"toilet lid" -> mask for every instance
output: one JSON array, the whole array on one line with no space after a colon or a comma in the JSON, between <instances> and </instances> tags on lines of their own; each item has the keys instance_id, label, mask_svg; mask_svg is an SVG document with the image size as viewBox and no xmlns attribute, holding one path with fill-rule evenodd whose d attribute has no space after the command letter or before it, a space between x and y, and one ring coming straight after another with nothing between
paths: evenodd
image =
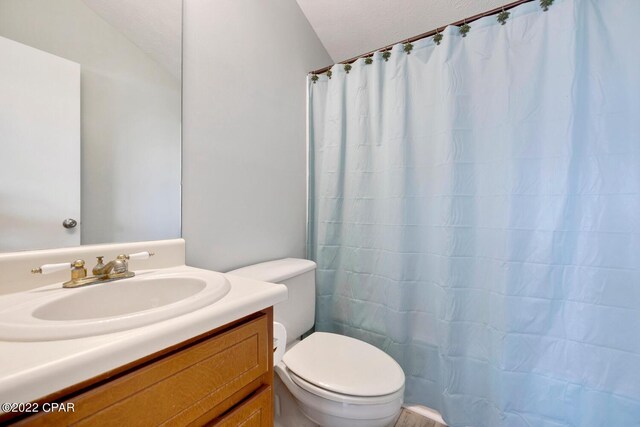
<instances>
[{"instance_id":1,"label":"toilet lid","mask_svg":"<svg viewBox=\"0 0 640 427\"><path fill-rule=\"evenodd\" d=\"M379 396L394 393L404 386L405 379L403 371L395 360L379 349L363 341L340 335L328 333L317 332L312 334L284 354L283 360L289 370L299 377L316 386L337 393L356 396Z\"/></svg>"}]
</instances>

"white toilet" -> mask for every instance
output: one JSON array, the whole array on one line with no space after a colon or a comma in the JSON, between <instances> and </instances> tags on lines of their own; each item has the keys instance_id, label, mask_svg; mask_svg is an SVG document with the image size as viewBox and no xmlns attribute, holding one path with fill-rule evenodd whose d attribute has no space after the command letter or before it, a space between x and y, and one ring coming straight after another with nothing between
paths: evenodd
<instances>
[{"instance_id":1,"label":"white toilet","mask_svg":"<svg viewBox=\"0 0 640 427\"><path fill-rule=\"evenodd\" d=\"M400 414L404 391L405 377L402 369L394 359L372 345L356 339L336 334L316 332L301 340L302 335L313 327L315 318L315 263L307 260L289 258L249 266L227 273L269 282L286 284L288 291L288 300L274 307L274 321L284 325L288 337L285 354L279 363L275 360L275 371L287 390L276 384L276 425L286 427L302 425L289 410L291 406L296 407L313 423L329 427L380 427L393 425ZM286 398L291 399L291 394L298 405L287 405Z\"/></svg>"}]
</instances>

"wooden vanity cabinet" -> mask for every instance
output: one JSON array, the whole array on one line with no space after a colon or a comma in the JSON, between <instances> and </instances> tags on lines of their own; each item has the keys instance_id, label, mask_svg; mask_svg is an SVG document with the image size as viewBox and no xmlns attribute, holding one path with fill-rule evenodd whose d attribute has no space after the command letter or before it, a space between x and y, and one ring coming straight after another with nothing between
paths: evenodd
<instances>
[{"instance_id":1,"label":"wooden vanity cabinet","mask_svg":"<svg viewBox=\"0 0 640 427\"><path fill-rule=\"evenodd\" d=\"M40 404L47 402L73 403L75 412L40 413L8 419L6 414L0 421L17 425L40 426L76 425L81 426L137 426L168 425L273 426L273 420L273 324L272 309L269 308L129 364L125 366L38 400Z\"/></svg>"}]
</instances>

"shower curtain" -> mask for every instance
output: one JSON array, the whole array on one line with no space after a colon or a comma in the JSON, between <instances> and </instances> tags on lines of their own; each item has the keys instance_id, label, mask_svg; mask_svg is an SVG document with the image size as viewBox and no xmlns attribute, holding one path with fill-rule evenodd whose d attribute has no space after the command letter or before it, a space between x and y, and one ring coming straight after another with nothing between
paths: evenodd
<instances>
[{"instance_id":1,"label":"shower curtain","mask_svg":"<svg viewBox=\"0 0 640 427\"><path fill-rule=\"evenodd\" d=\"M491 15L473 23L465 38L458 27L447 27L439 44L432 38L392 48L390 56L378 53L370 60L360 59L349 68L337 63L330 74L309 79L310 185L309 254L318 264L317 330L337 332L362 339L386 351L400 363L406 373L406 400L438 409L450 426L589 426L640 427L640 0L556 0L545 13L537 1L514 8L503 26Z\"/></svg>"}]
</instances>

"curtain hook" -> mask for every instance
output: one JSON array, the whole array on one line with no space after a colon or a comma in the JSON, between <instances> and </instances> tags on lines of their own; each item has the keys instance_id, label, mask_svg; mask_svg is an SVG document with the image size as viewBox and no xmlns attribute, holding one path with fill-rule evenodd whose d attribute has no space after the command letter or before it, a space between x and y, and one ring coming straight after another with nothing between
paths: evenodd
<instances>
[{"instance_id":1,"label":"curtain hook","mask_svg":"<svg viewBox=\"0 0 640 427\"><path fill-rule=\"evenodd\" d=\"M463 22L464 22L463 26L460 27L459 32L460 33L462 37L466 37L467 33L470 31L471 27L466 22L466 17Z\"/></svg>"},{"instance_id":2,"label":"curtain hook","mask_svg":"<svg viewBox=\"0 0 640 427\"><path fill-rule=\"evenodd\" d=\"M410 54L413 48L413 44L411 43L409 37L404 44L403 49L407 54L408 55Z\"/></svg>"},{"instance_id":3,"label":"curtain hook","mask_svg":"<svg viewBox=\"0 0 640 427\"><path fill-rule=\"evenodd\" d=\"M549 7L554 3L554 0L540 0L540 4L544 12L548 11Z\"/></svg>"},{"instance_id":4,"label":"curtain hook","mask_svg":"<svg viewBox=\"0 0 640 427\"><path fill-rule=\"evenodd\" d=\"M440 32L438 28L436 28L436 33L433 37L433 39L436 44L436 45L440 45L443 38L443 34L441 33Z\"/></svg>"},{"instance_id":5,"label":"curtain hook","mask_svg":"<svg viewBox=\"0 0 640 427\"><path fill-rule=\"evenodd\" d=\"M506 11L503 5L502 10L502 12L497 15L497 21L500 22L501 25L505 25L510 15L510 12Z\"/></svg>"}]
</instances>

